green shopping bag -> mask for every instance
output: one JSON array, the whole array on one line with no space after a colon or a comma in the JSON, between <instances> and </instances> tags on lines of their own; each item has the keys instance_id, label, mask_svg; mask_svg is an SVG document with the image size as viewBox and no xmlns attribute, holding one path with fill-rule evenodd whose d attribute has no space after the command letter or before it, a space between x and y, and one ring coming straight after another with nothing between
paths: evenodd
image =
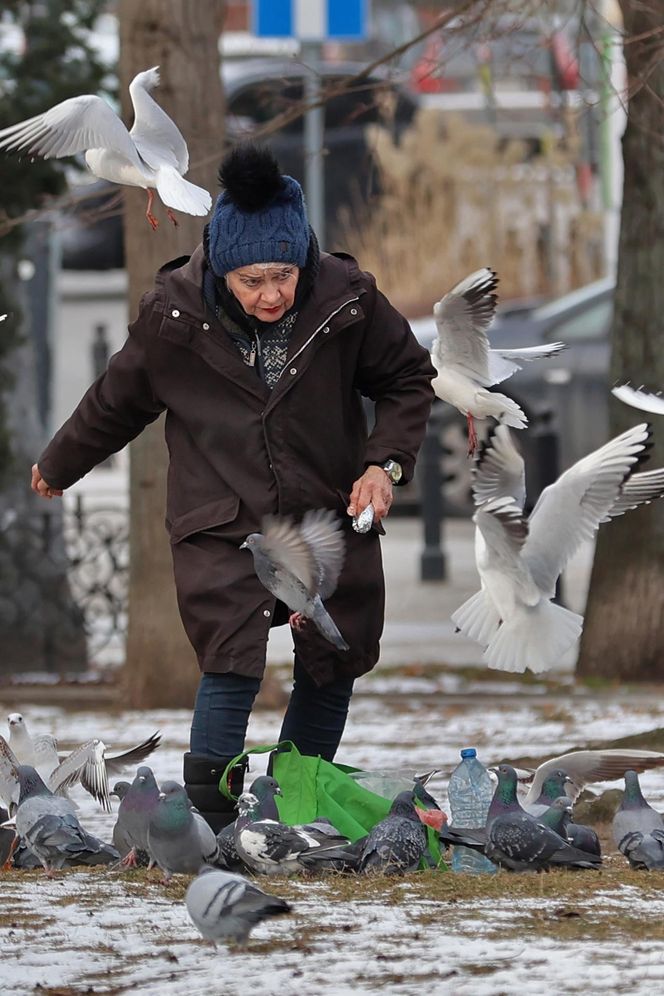
<instances>
[{"instance_id":1,"label":"green shopping bag","mask_svg":"<svg viewBox=\"0 0 664 996\"><path fill-rule=\"evenodd\" d=\"M232 760L221 778L219 788L224 796L232 799L228 780L230 771L248 755L276 751L272 763L272 772L283 794L275 798L280 818L287 825L309 823L320 817L327 819L352 842L364 836L389 813L391 801L368 790L349 775L360 769L325 760L318 756L302 755L292 741L284 741L279 744L250 749ZM432 828L427 827L428 847L431 862L423 860L421 867L429 867L431 863L443 870L447 868L442 858L438 836Z\"/></svg>"}]
</instances>

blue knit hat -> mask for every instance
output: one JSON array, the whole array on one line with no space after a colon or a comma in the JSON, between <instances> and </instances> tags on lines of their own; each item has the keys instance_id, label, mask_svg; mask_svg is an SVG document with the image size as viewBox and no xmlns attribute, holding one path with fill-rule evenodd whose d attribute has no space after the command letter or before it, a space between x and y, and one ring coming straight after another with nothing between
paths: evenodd
<instances>
[{"instance_id":1,"label":"blue knit hat","mask_svg":"<svg viewBox=\"0 0 664 996\"><path fill-rule=\"evenodd\" d=\"M209 260L213 271L219 278L237 268L259 262L282 262L305 267L310 235L302 189L296 180L280 173L277 161L268 149L248 145L233 149L223 161L219 171L219 182L224 189L217 199L209 226Z\"/></svg>"}]
</instances>

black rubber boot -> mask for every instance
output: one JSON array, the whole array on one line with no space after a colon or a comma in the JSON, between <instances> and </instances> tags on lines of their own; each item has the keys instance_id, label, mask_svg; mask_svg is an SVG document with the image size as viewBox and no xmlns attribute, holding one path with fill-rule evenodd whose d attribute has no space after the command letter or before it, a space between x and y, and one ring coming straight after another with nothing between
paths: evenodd
<instances>
[{"instance_id":1,"label":"black rubber boot","mask_svg":"<svg viewBox=\"0 0 664 996\"><path fill-rule=\"evenodd\" d=\"M184 756L183 769L185 788L192 803L206 820L216 834L226 826L234 821L237 815L235 800L228 799L219 792L219 782L227 765L233 759L229 757L220 757L209 755L197 755L187 752ZM247 762L246 758L232 769L230 780L230 790L236 798L242 793Z\"/></svg>"}]
</instances>

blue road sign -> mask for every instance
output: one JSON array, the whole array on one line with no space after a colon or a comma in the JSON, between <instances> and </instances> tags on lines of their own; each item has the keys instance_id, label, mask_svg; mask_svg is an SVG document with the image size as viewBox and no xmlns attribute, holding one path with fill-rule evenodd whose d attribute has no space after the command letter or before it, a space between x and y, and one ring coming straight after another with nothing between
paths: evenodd
<instances>
[{"instance_id":1,"label":"blue road sign","mask_svg":"<svg viewBox=\"0 0 664 996\"><path fill-rule=\"evenodd\" d=\"M252 0L252 26L254 35L262 37L293 37L303 41L321 41L331 40L362 41L367 37L368 9L369 0Z\"/></svg>"}]
</instances>

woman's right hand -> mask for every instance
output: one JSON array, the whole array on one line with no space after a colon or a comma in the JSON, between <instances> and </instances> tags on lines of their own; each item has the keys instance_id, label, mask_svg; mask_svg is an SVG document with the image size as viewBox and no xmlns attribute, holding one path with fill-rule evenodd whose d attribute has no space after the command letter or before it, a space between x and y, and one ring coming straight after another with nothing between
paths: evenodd
<instances>
[{"instance_id":1,"label":"woman's right hand","mask_svg":"<svg viewBox=\"0 0 664 996\"><path fill-rule=\"evenodd\" d=\"M50 499L57 496L62 496L63 490L50 487L42 477L37 464L32 467L31 489L42 497Z\"/></svg>"}]
</instances>

